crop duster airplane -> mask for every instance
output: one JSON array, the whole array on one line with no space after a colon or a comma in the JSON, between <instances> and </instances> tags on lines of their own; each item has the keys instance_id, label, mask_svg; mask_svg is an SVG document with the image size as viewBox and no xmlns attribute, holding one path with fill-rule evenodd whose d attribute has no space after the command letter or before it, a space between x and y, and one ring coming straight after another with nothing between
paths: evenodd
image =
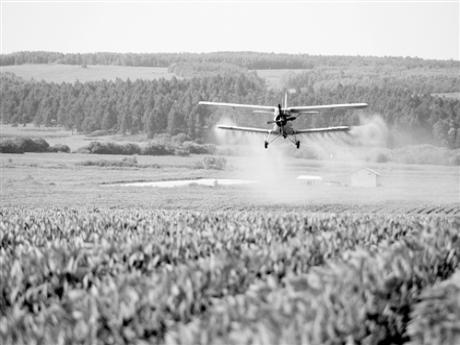
<instances>
[{"instance_id":1,"label":"crop duster airplane","mask_svg":"<svg viewBox=\"0 0 460 345\"><path fill-rule=\"evenodd\" d=\"M222 107L226 107L246 109L250 109L257 113L266 113L273 114L273 120L266 123L274 125L272 129L246 127L219 125L216 127L226 130L265 134L264 145L267 149L269 144L281 137L289 140L299 148L301 142L296 138L299 135L318 133L343 132L349 132L350 126L343 126L319 128L297 129L293 128L291 122L295 120L298 115L318 114L320 110L335 109L366 108L368 103L358 103L336 104L327 105L299 106L287 107L287 94L286 92L283 107L280 103L276 106L251 105L245 104L225 103L201 101L198 104Z\"/></svg>"}]
</instances>

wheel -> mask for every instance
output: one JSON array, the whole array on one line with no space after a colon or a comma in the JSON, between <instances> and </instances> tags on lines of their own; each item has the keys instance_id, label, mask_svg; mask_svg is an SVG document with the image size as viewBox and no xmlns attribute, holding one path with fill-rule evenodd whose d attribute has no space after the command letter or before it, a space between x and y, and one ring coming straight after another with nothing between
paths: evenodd
<instances>
[{"instance_id":1,"label":"wheel","mask_svg":"<svg viewBox=\"0 0 460 345\"><path fill-rule=\"evenodd\" d=\"M300 147L300 141L296 141L296 148L299 149Z\"/></svg>"},{"instance_id":2,"label":"wheel","mask_svg":"<svg viewBox=\"0 0 460 345\"><path fill-rule=\"evenodd\" d=\"M269 144L266 140L264 143L265 150L266 149L268 148L268 144Z\"/></svg>"}]
</instances>

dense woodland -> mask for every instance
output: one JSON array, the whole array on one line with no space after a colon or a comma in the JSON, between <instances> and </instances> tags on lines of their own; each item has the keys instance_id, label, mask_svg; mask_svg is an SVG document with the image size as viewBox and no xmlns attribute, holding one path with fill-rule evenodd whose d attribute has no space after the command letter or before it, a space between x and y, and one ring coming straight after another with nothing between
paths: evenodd
<instances>
[{"instance_id":1,"label":"dense woodland","mask_svg":"<svg viewBox=\"0 0 460 345\"><path fill-rule=\"evenodd\" d=\"M294 75L286 82L286 88L293 90L289 100L290 105L354 102L368 101L370 107L363 111L325 111L321 115L301 118L295 124L300 127L337 125L344 124L357 125L360 121L358 114L381 115L391 130L390 146L411 143L430 143L456 148L460 148L460 99L440 97L435 94L460 91L460 76L455 72L460 63L453 61L430 61L418 59L392 58L314 57L306 55L269 54L253 53L177 54L108 54L15 53L1 56L2 64L13 58L13 63L47 63L52 62L77 63L113 63L134 65L167 64L176 61L169 69L198 77L185 79L127 80L65 83L59 84L41 81L27 81L8 73L1 73L1 90L0 108L3 123L26 123L33 122L39 125L60 125L87 133L100 130L130 134L145 133L150 137L160 133L178 134L183 132L193 140L202 141L209 140L209 128L221 118L224 112L197 105L200 100L226 101L257 104L278 104L284 91L268 89L263 79L259 78L256 73L247 71L256 64L278 67L277 60L295 64L299 61L305 66L315 60L322 61L323 66ZM238 116L232 111L228 111L227 115L236 116L239 123L247 125L259 125L265 122L264 115L247 113ZM342 60L342 67L324 68L326 64L334 65ZM190 57L191 61L186 63L176 62ZM223 75L217 74L219 66L223 66ZM198 61L206 58L209 63ZM364 66L358 66L364 60Z\"/></svg>"},{"instance_id":2,"label":"dense woodland","mask_svg":"<svg viewBox=\"0 0 460 345\"><path fill-rule=\"evenodd\" d=\"M0 105L4 123L33 123L47 125L57 124L86 133L101 129L116 132L134 134L145 131L151 138L154 134L167 132L172 135L185 132L192 140L205 136L203 132L210 119L209 109L198 105L199 100L210 99L235 100L241 102L253 100L263 94L263 81L255 76L241 74L236 77L217 77L186 80L172 79L126 81L119 80L82 83L67 83L27 82L10 74L3 74L1 81L2 100Z\"/></svg>"}]
</instances>

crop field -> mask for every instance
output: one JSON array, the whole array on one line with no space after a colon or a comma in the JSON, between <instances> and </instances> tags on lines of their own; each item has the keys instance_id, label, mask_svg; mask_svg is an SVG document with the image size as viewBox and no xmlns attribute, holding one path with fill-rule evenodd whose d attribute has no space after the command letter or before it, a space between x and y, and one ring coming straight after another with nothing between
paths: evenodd
<instances>
[{"instance_id":1,"label":"crop field","mask_svg":"<svg viewBox=\"0 0 460 345\"><path fill-rule=\"evenodd\" d=\"M437 96L442 98L455 99L460 99L460 92L451 92L449 93L440 93L432 94L433 96Z\"/></svg>"},{"instance_id":2,"label":"crop field","mask_svg":"<svg viewBox=\"0 0 460 345\"><path fill-rule=\"evenodd\" d=\"M1 297L0 338L2 344L132 343L205 344L458 344L460 337L458 328L460 283L458 267L460 256L459 218L425 215L401 216L298 212L283 208L272 211L229 211L209 212L130 209L65 208L43 209L2 208L0 224ZM435 299L436 309L430 307Z\"/></svg>"},{"instance_id":3,"label":"crop field","mask_svg":"<svg viewBox=\"0 0 460 345\"><path fill-rule=\"evenodd\" d=\"M140 79L150 80L163 78L168 79L172 78L174 74L168 72L167 68L159 67L142 67L106 65L89 65L85 67L77 65L51 64L25 64L19 65L1 66L1 72L9 72L27 80L33 79L39 81L43 80L49 82L54 82L58 83L67 82L73 82L77 81L84 82L94 81L106 79L107 80L114 80L118 78L125 80L129 79L133 80Z\"/></svg>"}]
</instances>

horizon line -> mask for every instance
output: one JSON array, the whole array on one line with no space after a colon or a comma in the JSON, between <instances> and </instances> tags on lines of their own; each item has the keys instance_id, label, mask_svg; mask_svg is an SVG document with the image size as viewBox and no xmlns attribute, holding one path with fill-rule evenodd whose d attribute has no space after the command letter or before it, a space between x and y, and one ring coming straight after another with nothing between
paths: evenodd
<instances>
[{"instance_id":1,"label":"horizon line","mask_svg":"<svg viewBox=\"0 0 460 345\"><path fill-rule=\"evenodd\" d=\"M139 52L127 51L123 52L119 51L102 51L80 52L68 52L48 50L19 50L6 53L2 52L1 51L0 56L22 53L44 53L71 54L97 54L101 53L110 54L180 54L196 54L194 55L205 54L230 53L251 53L262 54L285 55L299 56L304 55L315 57L326 57L330 56L341 57L353 57L376 58L392 58L413 59L417 59L429 61L449 61L460 62L460 58L447 58L443 59L437 58L427 58L416 56L388 55L382 55L340 54L314 54L303 52L286 52L264 51L238 50L201 51L200 52L192 51L173 51Z\"/></svg>"}]
</instances>

